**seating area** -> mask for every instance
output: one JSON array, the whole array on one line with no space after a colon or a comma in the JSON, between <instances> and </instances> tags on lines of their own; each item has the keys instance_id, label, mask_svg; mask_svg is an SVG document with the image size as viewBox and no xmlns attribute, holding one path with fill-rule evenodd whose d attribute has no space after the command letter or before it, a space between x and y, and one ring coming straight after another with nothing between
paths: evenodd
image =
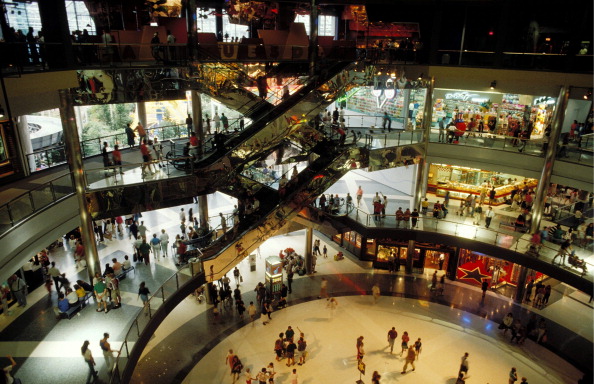
<instances>
[{"instance_id":1,"label":"seating area","mask_svg":"<svg viewBox=\"0 0 594 384\"><path fill-rule=\"evenodd\" d=\"M126 278L127 274L133 271L135 271L135 267L133 266L129 267L131 268L125 269L122 268L121 272L117 275L115 277L120 281Z\"/></svg>"},{"instance_id":2,"label":"seating area","mask_svg":"<svg viewBox=\"0 0 594 384\"><path fill-rule=\"evenodd\" d=\"M86 307L91 297L93 297L93 292L86 292L85 296L80 300L79 299L78 303L72 306L65 312L60 313L60 317L65 317L70 320L73 316L79 312L82 308Z\"/></svg>"}]
</instances>

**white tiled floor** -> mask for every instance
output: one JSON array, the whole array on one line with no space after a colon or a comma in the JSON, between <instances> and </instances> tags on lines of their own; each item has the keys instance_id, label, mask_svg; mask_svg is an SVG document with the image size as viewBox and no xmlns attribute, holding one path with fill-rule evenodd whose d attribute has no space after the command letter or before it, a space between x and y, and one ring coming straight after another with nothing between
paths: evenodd
<instances>
[{"instance_id":1,"label":"white tiled floor","mask_svg":"<svg viewBox=\"0 0 594 384\"><path fill-rule=\"evenodd\" d=\"M338 298L339 306L334 315L330 313L325 300L317 300L292 307L273 313L271 322L265 326L258 320L253 324L247 325L224 340L202 359L185 379L184 383L210 382L224 383L231 382L228 367L223 363L227 350L231 348L238 354L243 364L255 372L274 360L273 346L279 332L283 332L289 324L296 330L298 326L305 334L310 355L305 366L286 367L284 360L274 364L277 372L275 383L286 383L292 368L297 368L301 383L342 383L355 382L359 377L356 367L355 354L355 340L360 335L364 336L366 355L364 359L367 373L364 380L369 383L371 373L376 369L382 376L382 383L453 383L458 369L460 357L467 351L470 355L470 366L468 383L504 383L511 367L515 365L520 376L526 376L531 383L574 383L582 376L575 368L543 348L530 341L519 347L511 344L501 336L496 324L467 313L440 305L417 300L383 297L374 305L371 297L367 296ZM416 371L402 375L403 357L388 354L386 335L391 326L396 326L400 338L403 331L408 331L412 341L421 336L423 343L423 350L416 364Z\"/></svg>"}]
</instances>

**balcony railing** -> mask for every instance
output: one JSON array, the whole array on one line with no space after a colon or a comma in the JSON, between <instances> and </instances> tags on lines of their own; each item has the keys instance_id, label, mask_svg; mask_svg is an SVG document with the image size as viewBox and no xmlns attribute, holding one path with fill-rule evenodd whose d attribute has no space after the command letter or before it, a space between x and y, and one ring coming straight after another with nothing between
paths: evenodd
<instances>
[{"instance_id":1,"label":"balcony railing","mask_svg":"<svg viewBox=\"0 0 594 384\"><path fill-rule=\"evenodd\" d=\"M4 233L25 220L32 215L50 206L75 193L75 191L70 173L67 173L51 180L39 186L16 197L0 206L0 237Z\"/></svg>"}]
</instances>

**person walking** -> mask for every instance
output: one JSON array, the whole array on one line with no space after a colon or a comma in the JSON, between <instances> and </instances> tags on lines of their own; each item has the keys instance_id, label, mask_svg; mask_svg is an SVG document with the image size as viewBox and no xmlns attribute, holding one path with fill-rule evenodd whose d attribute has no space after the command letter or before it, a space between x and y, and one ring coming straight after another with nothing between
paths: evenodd
<instances>
[{"instance_id":1,"label":"person walking","mask_svg":"<svg viewBox=\"0 0 594 384\"><path fill-rule=\"evenodd\" d=\"M390 348L390 354L394 353L393 352L394 345L398 335L397 330L396 332L395 327L392 327L391 330L388 331L387 337L388 345Z\"/></svg>"},{"instance_id":2,"label":"person walking","mask_svg":"<svg viewBox=\"0 0 594 384\"><path fill-rule=\"evenodd\" d=\"M469 359L468 361L469 354L467 351L461 358L460 368L459 369L458 376L463 378L467 375L469 368Z\"/></svg>"},{"instance_id":3,"label":"person walking","mask_svg":"<svg viewBox=\"0 0 594 384\"><path fill-rule=\"evenodd\" d=\"M164 229L161 230L161 234L159 237L161 248L162 254L163 252L163 257L167 257L168 255L169 236Z\"/></svg>"},{"instance_id":4,"label":"person walking","mask_svg":"<svg viewBox=\"0 0 594 384\"><path fill-rule=\"evenodd\" d=\"M405 361L401 374L405 374L409 363L412 367L412 371L415 371L415 367L414 362L416 358L416 353L414 348L411 344L407 351L407 355Z\"/></svg>"},{"instance_id":5,"label":"person walking","mask_svg":"<svg viewBox=\"0 0 594 384\"><path fill-rule=\"evenodd\" d=\"M513 384L518 380L516 368L514 367L512 367L509 374L508 382L509 384Z\"/></svg>"},{"instance_id":6,"label":"person walking","mask_svg":"<svg viewBox=\"0 0 594 384\"><path fill-rule=\"evenodd\" d=\"M361 206L360 205L363 194L363 191L361 186L359 186L357 192L356 191L357 207Z\"/></svg>"},{"instance_id":7,"label":"person walking","mask_svg":"<svg viewBox=\"0 0 594 384\"><path fill-rule=\"evenodd\" d=\"M376 304L380 296L380 289L378 284L377 282L373 284L372 290L372 294L374 302L374 304Z\"/></svg>"},{"instance_id":8,"label":"person walking","mask_svg":"<svg viewBox=\"0 0 594 384\"><path fill-rule=\"evenodd\" d=\"M486 228L489 228L492 220L495 215L494 210L493 212L492 206L489 206L486 211L485 216L486 225L485 223Z\"/></svg>"},{"instance_id":9,"label":"person walking","mask_svg":"<svg viewBox=\"0 0 594 384\"><path fill-rule=\"evenodd\" d=\"M410 339L407 331L405 331L402 336L401 339L401 352L400 356L402 356L402 354L408 350L408 343Z\"/></svg>"},{"instance_id":10,"label":"person walking","mask_svg":"<svg viewBox=\"0 0 594 384\"><path fill-rule=\"evenodd\" d=\"M138 297L142 300L144 311L146 317L148 315L149 303L149 298L150 290L146 287L146 283L144 281L142 282L141 282L139 286Z\"/></svg>"},{"instance_id":11,"label":"person walking","mask_svg":"<svg viewBox=\"0 0 594 384\"><path fill-rule=\"evenodd\" d=\"M247 309L247 312L253 325L255 324L254 322L256 314L257 311L253 301L251 301Z\"/></svg>"},{"instance_id":12,"label":"person walking","mask_svg":"<svg viewBox=\"0 0 594 384\"><path fill-rule=\"evenodd\" d=\"M415 340L414 347L416 355L416 358L418 361L419 357L419 356L422 350L422 345L421 338L418 338L416 342Z\"/></svg>"},{"instance_id":13,"label":"person walking","mask_svg":"<svg viewBox=\"0 0 594 384\"><path fill-rule=\"evenodd\" d=\"M322 279L320 289L320 294L318 297L319 299L324 298L328 298L327 287L328 282L325 277L322 277Z\"/></svg>"},{"instance_id":14,"label":"person walking","mask_svg":"<svg viewBox=\"0 0 594 384\"><path fill-rule=\"evenodd\" d=\"M83 357L85 362L89 365L89 372L86 383L92 382L91 379L96 380L98 377L98 371L95 370L95 366L96 364L89 348L90 342L87 340L85 340L81 348L81 353Z\"/></svg>"},{"instance_id":15,"label":"person walking","mask_svg":"<svg viewBox=\"0 0 594 384\"><path fill-rule=\"evenodd\" d=\"M100 340L100 346L103 352L104 357L106 362L107 369L111 376L111 371L113 370L114 366L114 362L113 351L108 340L110 336L108 332L104 333L104 338Z\"/></svg>"},{"instance_id":16,"label":"person walking","mask_svg":"<svg viewBox=\"0 0 594 384\"><path fill-rule=\"evenodd\" d=\"M160 238L158 238L156 233L154 233L152 238L150 241L151 248L156 260L159 261L161 249L162 249L161 244Z\"/></svg>"}]
</instances>

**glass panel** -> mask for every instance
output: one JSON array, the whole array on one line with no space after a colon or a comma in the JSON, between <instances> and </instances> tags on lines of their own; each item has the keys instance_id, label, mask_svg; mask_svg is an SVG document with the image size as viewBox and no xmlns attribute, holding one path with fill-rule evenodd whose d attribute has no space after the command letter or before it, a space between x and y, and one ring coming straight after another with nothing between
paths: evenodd
<instances>
[{"instance_id":1,"label":"glass panel","mask_svg":"<svg viewBox=\"0 0 594 384\"><path fill-rule=\"evenodd\" d=\"M4 206L0 207L0 233L3 233L12 227L8 210L8 206L4 205Z\"/></svg>"},{"instance_id":2,"label":"glass panel","mask_svg":"<svg viewBox=\"0 0 594 384\"><path fill-rule=\"evenodd\" d=\"M18 198L10 203L10 207L13 220L14 223L18 222L25 218L33 213L33 209L32 208L29 193Z\"/></svg>"},{"instance_id":3,"label":"glass panel","mask_svg":"<svg viewBox=\"0 0 594 384\"><path fill-rule=\"evenodd\" d=\"M53 199L50 186L51 185L47 184L40 188L30 191L33 199L33 204L36 210L42 209L44 207L52 203Z\"/></svg>"},{"instance_id":4,"label":"glass panel","mask_svg":"<svg viewBox=\"0 0 594 384\"><path fill-rule=\"evenodd\" d=\"M68 174L52 182L56 199L59 199L70 194L74 193L74 189L70 175Z\"/></svg>"}]
</instances>

